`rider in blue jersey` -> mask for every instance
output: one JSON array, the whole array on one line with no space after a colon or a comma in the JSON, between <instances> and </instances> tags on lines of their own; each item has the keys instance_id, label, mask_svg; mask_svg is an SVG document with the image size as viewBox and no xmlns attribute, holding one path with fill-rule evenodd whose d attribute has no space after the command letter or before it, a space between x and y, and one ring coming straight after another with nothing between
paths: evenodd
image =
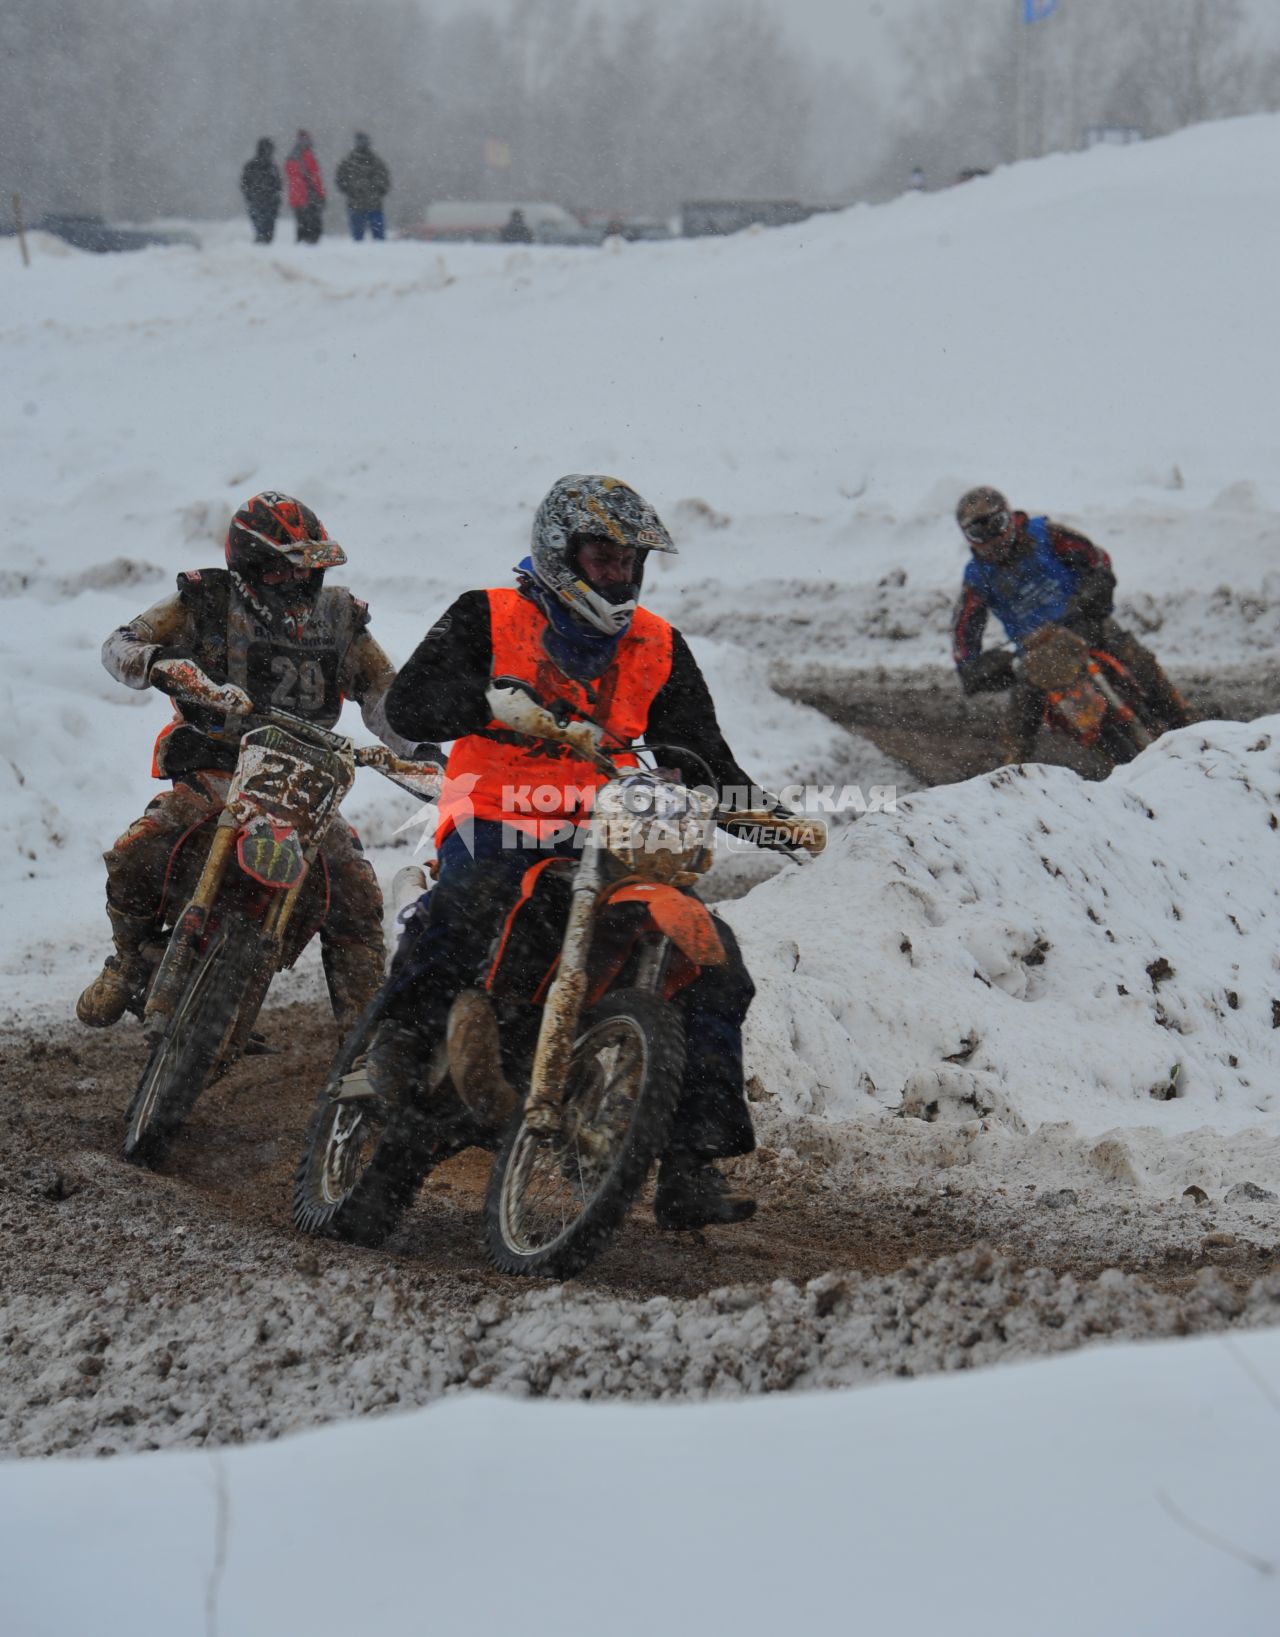
<instances>
[{"instance_id":1,"label":"rider in blue jersey","mask_svg":"<svg viewBox=\"0 0 1280 1637\"><path fill-rule=\"evenodd\" d=\"M1115 656L1134 675L1165 729L1186 725L1188 710L1152 653L1112 619L1115 579L1109 555L1081 534L1043 517L1012 510L999 490L984 486L968 490L959 502L955 516L972 552L954 622L953 655L965 693L1010 690L1010 760L1030 760L1043 713L1045 695L1030 687L1013 668L1014 655L1005 648L981 650L988 614L993 611L1019 654L1032 633L1051 623L1062 625Z\"/></svg>"}]
</instances>

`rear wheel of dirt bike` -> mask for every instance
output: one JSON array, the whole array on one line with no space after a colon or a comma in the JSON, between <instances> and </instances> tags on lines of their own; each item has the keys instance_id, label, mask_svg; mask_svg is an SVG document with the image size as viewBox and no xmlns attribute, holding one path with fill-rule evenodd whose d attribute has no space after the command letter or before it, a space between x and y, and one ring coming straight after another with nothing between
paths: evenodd
<instances>
[{"instance_id":1,"label":"rear wheel of dirt bike","mask_svg":"<svg viewBox=\"0 0 1280 1637\"><path fill-rule=\"evenodd\" d=\"M582 1270L600 1253L617 1230L656 1158L665 1150L682 1083L685 1049L682 1021L669 1003L646 991L622 990L607 996L583 1018L575 1045L556 1135L532 1132L517 1113L503 1141L489 1181L485 1209L487 1243L493 1263L503 1272L567 1278Z\"/></svg>"},{"instance_id":2,"label":"rear wheel of dirt bike","mask_svg":"<svg viewBox=\"0 0 1280 1637\"><path fill-rule=\"evenodd\" d=\"M123 1155L136 1163L154 1165L162 1156L203 1089L214 1076L234 1036L243 1005L256 986L261 947L260 929L240 917L228 917L196 960L185 989L152 1051L127 1112Z\"/></svg>"},{"instance_id":3,"label":"rear wheel of dirt bike","mask_svg":"<svg viewBox=\"0 0 1280 1637\"><path fill-rule=\"evenodd\" d=\"M427 1085L427 1108L388 1109L372 1092L366 1073L367 1055L385 1018L375 1000L343 1046L318 1097L294 1180L293 1223L305 1233L330 1236L368 1247L380 1246L396 1229L428 1171L475 1141L477 1134L447 1085Z\"/></svg>"}]
</instances>

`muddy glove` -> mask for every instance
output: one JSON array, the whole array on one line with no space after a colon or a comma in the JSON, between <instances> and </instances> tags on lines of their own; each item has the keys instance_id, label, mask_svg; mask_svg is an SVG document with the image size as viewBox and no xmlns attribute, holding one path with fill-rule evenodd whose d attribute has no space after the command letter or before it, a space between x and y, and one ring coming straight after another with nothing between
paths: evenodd
<instances>
[{"instance_id":1,"label":"muddy glove","mask_svg":"<svg viewBox=\"0 0 1280 1637\"><path fill-rule=\"evenodd\" d=\"M763 847L792 853L803 852L815 857L825 850L828 838L826 821L818 817L794 813L779 804L772 810L772 825L764 827L765 831L772 829L772 839L761 839L758 844Z\"/></svg>"},{"instance_id":2,"label":"muddy glove","mask_svg":"<svg viewBox=\"0 0 1280 1637\"><path fill-rule=\"evenodd\" d=\"M562 705L549 707L540 702L532 688L514 678L498 677L487 690L486 699L494 719L515 731L534 737L541 737L568 744L587 760L597 758L603 731L597 723L570 719Z\"/></svg>"},{"instance_id":3,"label":"muddy glove","mask_svg":"<svg viewBox=\"0 0 1280 1637\"><path fill-rule=\"evenodd\" d=\"M994 648L987 651L966 662L958 668L959 679L964 693L968 695L987 692L1002 692L1013 686L1015 681L1012 655L1004 648Z\"/></svg>"},{"instance_id":4,"label":"muddy glove","mask_svg":"<svg viewBox=\"0 0 1280 1637\"><path fill-rule=\"evenodd\" d=\"M218 685L191 660L170 658L156 660L150 667L147 680L151 686L172 697L236 715L249 715L253 709L252 701L245 691L232 684Z\"/></svg>"},{"instance_id":5,"label":"muddy glove","mask_svg":"<svg viewBox=\"0 0 1280 1637\"><path fill-rule=\"evenodd\" d=\"M815 856L824 850L827 842L827 827L824 820L804 814L796 814L766 792L766 806L743 811L738 819L732 812L721 813L719 823L731 832L737 831L763 849L784 851L791 854L803 852Z\"/></svg>"},{"instance_id":6,"label":"muddy glove","mask_svg":"<svg viewBox=\"0 0 1280 1637\"><path fill-rule=\"evenodd\" d=\"M1108 617L1112 610L1116 583L1114 574L1108 569L1098 569L1082 579L1074 594L1069 597L1061 617L1061 622L1070 626L1073 622L1087 622Z\"/></svg>"}]
</instances>

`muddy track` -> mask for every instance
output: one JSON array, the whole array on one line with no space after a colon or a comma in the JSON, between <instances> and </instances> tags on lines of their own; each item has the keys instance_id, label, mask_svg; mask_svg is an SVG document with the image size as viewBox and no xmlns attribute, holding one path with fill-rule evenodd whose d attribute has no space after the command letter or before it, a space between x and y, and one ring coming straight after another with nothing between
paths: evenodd
<instances>
[{"instance_id":1,"label":"muddy track","mask_svg":"<svg viewBox=\"0 0 1280 1637\"><path fill-rule=\"evenodd\" d=\"M826 664L779 666L773 679L780 692L820 711L870 741L927 785L958 782L991 770L1000 759L1000 741L1007 711L1005 696L964 697L950 668L935 667L906 670L847 668ZM1255 667L1171 673L1197 720L1248 720L1280 710L1280 679L1271 667ZM1041 732L1036 749L1037 759L1071 767L1085 776L1098 776L1103 770L1098 760L1060 735Z\"/></svg>"},{"instance_id":2,"label":"muddy track","mask_svg":"<svg viewBox=\"0 0 1280 1637\"><path fill-rule=\"evenodd\" d=\"M7 1036L0 1087L0 1130L11 1159L0 1182L0 1236L22 1254L4 1258L0 1294L89 1295L127 1279L174 1302L199 1294L224 1273L271 1270L282 1274L337 1264L394 1265L411 1286L463 1305L489 1292L528 1290L529 1282L502 1277L485 1264L480 1210L490 1157L479 1150L461 1155L431 1176L402 1228L383 1250L368 1251L301 1237L290 1224L291 1183L314 1093L323 1078L336 1037L322 1007L293 1005L264 1013L263 1030L275 1053L248 1059L203 1096L158 1172L139 1169L120 1157L124 1111L141 1061L141 1034L131 1025L100 1035L73 1028ZM1204 1259L1188 1249L1192 1239L1142 1247L1123 1233L1076 1244L1067 1228L1019 1200L939 1185L925 1193L884 1190L865 1174L853 1185L816 1163L764 1146L737 1169L760 1200L760 1214L749 1224L697 1236L662 1233L641 1203L610 1251L574 1282L575 1288L626 1299L694 1297L727 1284L763 1285L779 1278L801 1283L834 1268L876 1275L988 1242L1020 1263L1089 1278L1111 1265L1140 1270L1155 1283L1176 1289ZM1206 1258L1238 1283L1276 1266L1270 1244L1238 1243Z\"/></svg>"},{"instance_id":3,"label":"muddy track","mask_svg":"<svg viewBox=\"0 0 1280 1637\"><path fill-rule=\"evenodd\" d=\"M120 1156L124 1111L141 1062L141 1034L130 1024L100 1035L72 1028L7 1037L0 1088L0 1129L15 1160L0 1183L0 1233L24 1248L0 1273L3 1292L92 1293L128 1275L179 1300L218 1276L219 1268L270 1267L281 1272L317 1262L395 1262L412 1283L435 1289L447 1300L528 1286L496 1274L485 1263L480 1212L490 1156L478 1150L463 1154L433 1174L404 1225L384 1250L369 1252L298 1236L290 1222L290 1189L315 1089L322 1081L336 1039L323 1007L298 1005L264 1013L263 1032L277 1054L249 1058L202 1098L157 1173L135 1168ZM777 1277L803 1281L833 1267L886 1272L913 1258L971 1245L973 1229L924 1218L908 1204L890 1220L882 1204L845 1196L808 1173L815 1168L779 1160L767 1149L741 1166L762 1198L759 1219L730 1231L695 1236L661 1233L641 1205L610 1252L575 1284L621 1297L693 1296L728 1283L766 1283Z\"/></svg>"},{"instance_id":4,"label":"muddy track","mask_svg":"<svg viewBox=\"0 0 1280 1637\"><path fill-rule=\"evenodd\" d=\"M463 1154L430 1179L400 1232L380 1251L300 1238L289 1223L290 1183L313 1095L334 1041L321 1007L292 1005L267 1012L263 1029L280 1054L249 1059L202 1099L158 1174L136 1169L119 1156L124 1110L140 1062L138 1031L13 1033L3 1041L0 1134L8 1160L0 1181L0 1349L7 1359L0 1401L0 1455L89 1454L245 1442L348 1416L428 1403L445 1392L484 1389L539 1396L653 1399L830 1387L1066 1350L1105 1337L1175 1335L1280 1322L1280 1223L1267 1205L1215 1227L1215 1212L1132 1200L1062 1202L1043 1188L972 1179L917 1147L935 1128L871 1134L841 1176L815 1158L764 1148L738 1165L762 1206L754 1221L704 1236L662 1234L642 1202L610 1252L568 1286L505 1278L485 1266L479 1214L488 1156ZM879 1166L896 1143L896 1186L880 1179ZM920 1167L904 1187L903 1153Z\"/></svg>"}]
</instances>

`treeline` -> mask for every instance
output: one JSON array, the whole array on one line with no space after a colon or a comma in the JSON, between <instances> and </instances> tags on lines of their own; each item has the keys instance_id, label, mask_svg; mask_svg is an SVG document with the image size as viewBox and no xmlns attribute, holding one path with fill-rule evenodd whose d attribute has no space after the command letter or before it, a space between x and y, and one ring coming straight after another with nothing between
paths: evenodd
<instances>
[{"instance_id":1,"label":"treeline","mask_svg":"<svg viewBox=\"0 0 1280 1637\"><path fill-rule=\"evenodd\" d=\"M394 172L390 219L403 225L439 198L548 198L578 208L663 212L697 196L882 197L902 190L917 164L931 187L953 180L958 169L1081 146L1089 126L1131 126L1152 137L1198 121L1280 106L1280 52L1258 46L1243 0L1061 0L1045 20L1026 26L1009 0L935 0L897 28L898 65L879 69L879 85L796 47L771 9L734 0L658 8L638 0L620 8L596 0L528 0L490 12L481 1L439 17L421 0L3 0L0 4L0 217L17 190L31 215L81 210L119 219L226 216L238 210L237 173L260 135L274 136L282 159L300 125L311 129L327 177L359 128L368 130Z\"/></svg>"},{"instance_id":2,"label":"treeline","mask_svg":"<svg viewBox=\"0 0 1280 1637\"><path fill-rule=\"evenodd\" d=\"M846 180L857 158L838 151L875 128L867 96L848 76L822 71L790 45L769 13L731 0L660 23L641 1L620 16L581 0L539 0L498 16L477 7L437 18L424 0L217 0L5 0L0 10L0 185L23 192L31 212L86 210L121 219L176 214L217 217L238 209L237 174L260 134L274 137L281 159L300 125L310 129L327 176L362 128L393 169L389 214L404 223L435 198L550 198L573 206L634 210L670 209L685 196L805 194Z\"/></svg>"},{"instance_id":3,"label":"treeline","mask_svg":"<svg viewBox=\"0 0 1280 1637\"><path fill-rule=\"evenodd\" d=\"M872 193L898 192L914 164L922 167L929 185L951 180L960 166L989 168L1012 159L1081 148L1090 128L1132 129L1153 138L1202 121L1280 108L1280 50L1255 36L1252 11L1239 0L1063 0L1042 20L1026 25L1008 0L977 6L970 0L936 0L896 31L908 90L900 104L905 117L865 187Z\"/></svg>"}]
</instances>

